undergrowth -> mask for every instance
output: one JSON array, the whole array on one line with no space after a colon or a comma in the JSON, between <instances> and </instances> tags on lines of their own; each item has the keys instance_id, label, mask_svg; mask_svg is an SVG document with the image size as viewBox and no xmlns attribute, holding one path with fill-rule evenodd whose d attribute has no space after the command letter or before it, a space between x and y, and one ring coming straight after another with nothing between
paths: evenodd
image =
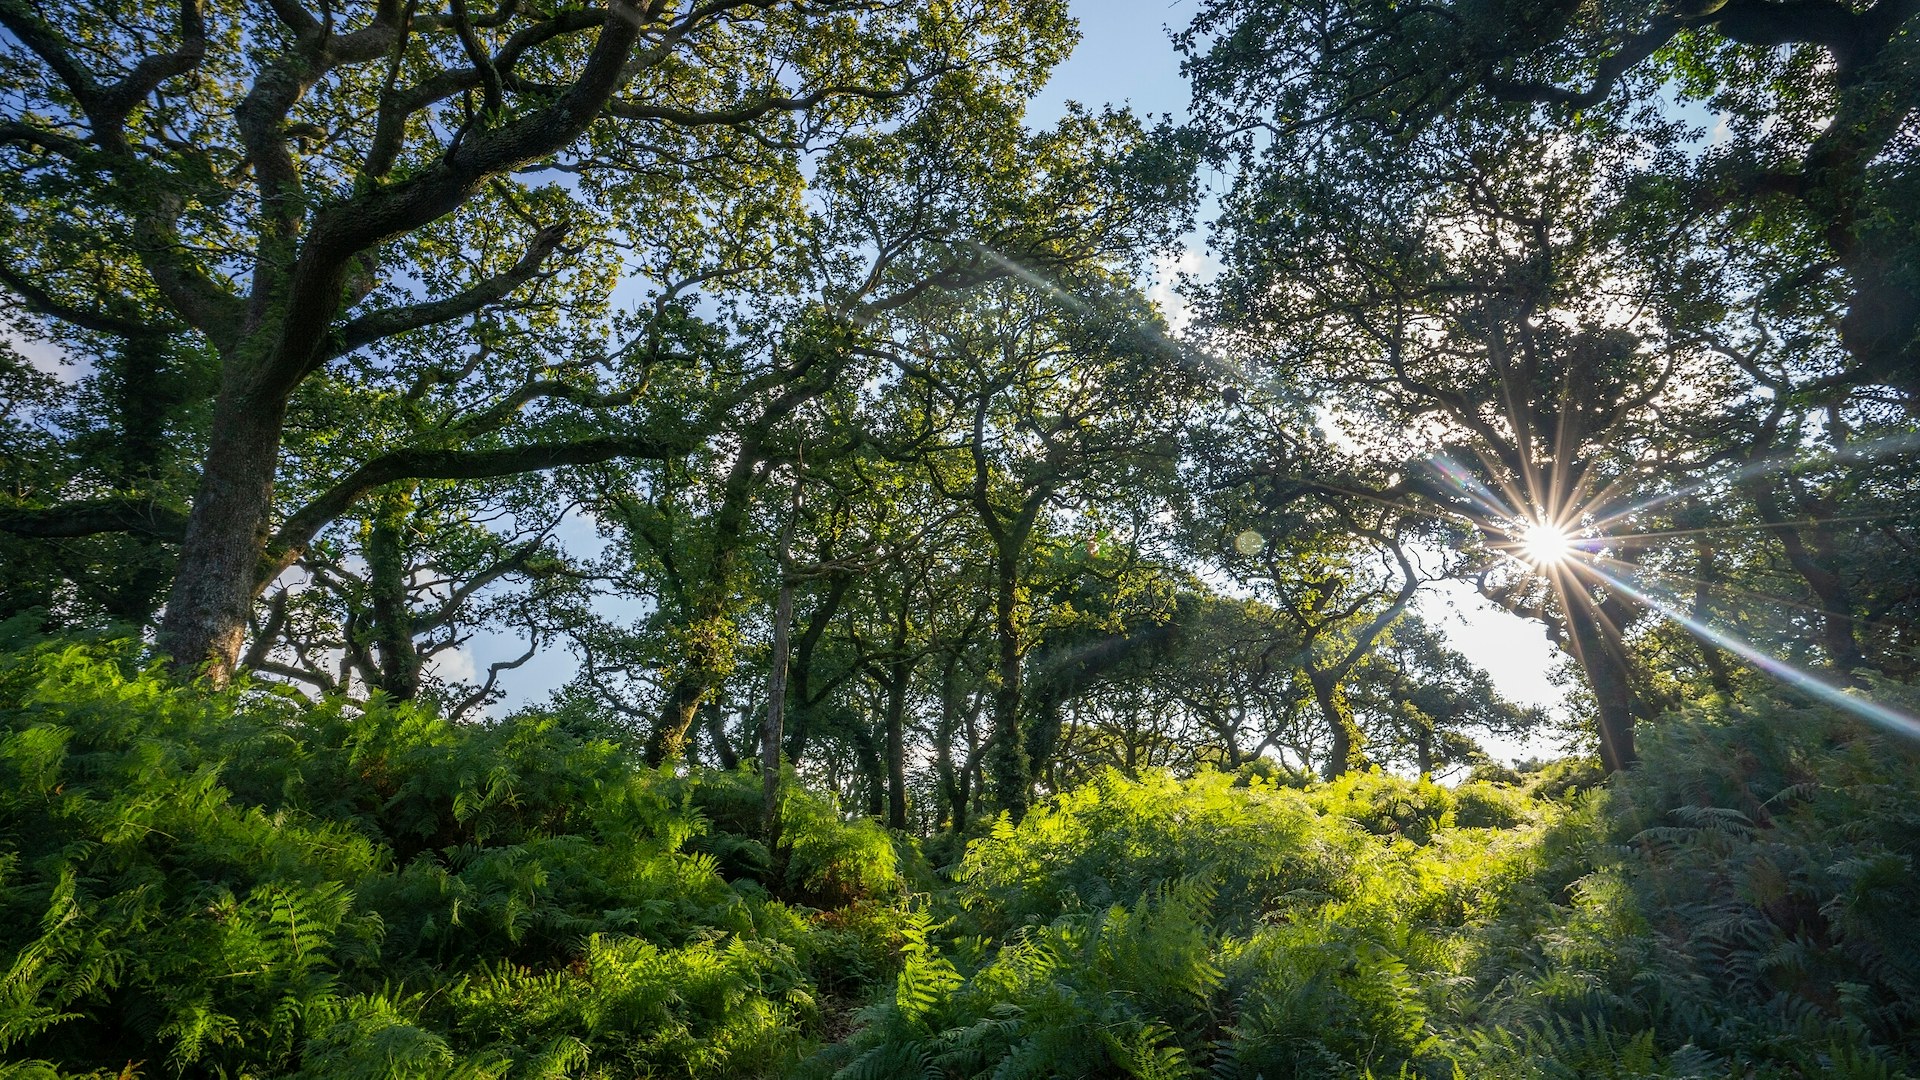
<instances>
[{"instance_id":1,"label":"undergrowth","mask_svg":"<svg viewBox=\"0 0 1920 1080\"><path fill-rule=\"evenodd\" d=\"M175 688L113 646L72 647L17 654L0 665L0 1047L6 1077L68 1074L253 1077L581 1077L782 1075L822 1032L827 1013L867 997L899 945L899 876L893 841L871 822L846 824L826 801L791 786L783 799L783 850L770 853L751 835L716 832L711 819L759 796L757 777L720 773L682 777L641 768L611 743L573 739L539 716L488 726L454 726L418 708L380 702L353 712L253 686L220 693ZM867 912L861 921L810 907L824 895Z\"/></svg>"},{"instance_id":2,"label":"undergrowth","mask_svg":"<svg viewBox=\"0 0 1920 1080\"><path fill-rule=\"evenodd\" d=\"M862 1032L810 1061L811 1075L847 1080L883 1077L1434 1077L1896 1077L1920 1064L1920 888L1913 876L1920 831L1920 760L1911 749L1828 710L1773 703L1750 709L1674 716L1650 735L1641 767L1607 785L1582 790L1565 767L1547 770L1525 787L1476 781L1452 789L1372 773L1325 784L1274 784L1256 777L1106 776L972 845L932 932L914 938L891 996L868 1008Z\"/></svg>"},{"instance_id":3,"label":"undergrowth","mask_svg":"<svg viewBox=\"0 0 1920 1080\"><path fill-rule=\"evenodd\" d=\"M0 1077L1081 1077L1900 1077L1920 1064L1919 761L1910 747L1823 709L1777 702L1681 713L1648 732L1642 766L1607 783L1572 765L1443 787L1371 773L1322 784L1287 775L1104 776L978 838L934 887L912 845L789 782L775 851L759 835L759 781L749 773L663 772L537 713L490 725L452 725L414 706L315 704L268 687L182 688L138 667L126 645L67 643L11 653L0 668Z\"/></svg>"}]
</instances>

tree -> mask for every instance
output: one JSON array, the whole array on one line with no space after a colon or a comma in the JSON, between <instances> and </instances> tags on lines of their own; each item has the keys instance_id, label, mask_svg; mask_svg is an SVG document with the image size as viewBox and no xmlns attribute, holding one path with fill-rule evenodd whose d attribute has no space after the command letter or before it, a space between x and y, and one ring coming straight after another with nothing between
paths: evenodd
<instances>
[{"instance_id":1,"label":"tree","mask_svg":"<svg viewBox=\"0 0 1920 1080\"><path fill-rule=\"evenodd\" d=\"M1407 754L1422 777L1432 776L1437 770L1486 761L1486 755L1470 736L1475 731L1505 736L1520 735L1545 723L1544 710L1522 708L1498 694L1488 673L1448 646L1443 632L1410 612L1390 626L1387 639L1361 674L1364 685L1355 695L1363 700L1362 710L1372 714L1378 736L1374 741L1383 755Z\"/></svg>"},{"instance_id":2,"label":"tree","mask_svg":"<svg viewBox=\"0 0 1920 1080\"><path fill-rule=\"evenodd\" d=\"M1511 610L1546 621L1550 634L1578 658L1598 704L1602 758L1614 769L1632 763L1634 718L1651 710L1633 691L1639 676L1624 641L1644 607L1606 577L1635 573L1648 543L1617 536L1654 530L1658 514L1638 501L1676 475L1705 464L1711 450L1681 429L1694 401L1714 401L1731 386L1731 366L1689 327L1665 324L1644 314L1683 257L1639 241L1632 227L1637 206L1623 179L1653 147L1610 129L1463 125L1437 129L1390 161L1338 139L1315 145L1297 169L1262 158L1230 198L1221 230L1227 271L1209 300L1209 316L1251 366L1272 371L1300 397L1339 402L1324 419L1372 472L1348 492L1461 522L1478 538L1481 588ZM1524 541L1536 530L1575 541L1574 559L1529 559Z\"/></svg>"},{"instance_id":3,"label":"tree","mask_svg":"<svg viewBox=\"0 0 1920 1080\"><path fill-rule=\"evenodd\" d=\"M1900 386L1910 398L1920 383L1920 255L1910 223L1916 173L1913 141L1903 136L1920 106L1920 73L1910 55L1920 8L1910 1L1744 0L1676 5L1630 0L1574 5L1528 0L1403 5L1389 0L1346 0L1326 5L1209 0L1182 38L1204 126L1246 147L1256 131L1274 132L1276 162L1301 142L1332 140L1389 159L1438 128L1524 125L1543 120L1567 132L1600 126L1651 134L1660 152L1647 160L1642 195L1658 208L1668 242L1714 257L1765 250L1784 255L1760 284L1775 305L1845 310L1836 330L1853 360L1848 378ZM1718 121L1713 136L1672 121L1671 102L1703 103Z\"/></svg>"},{"instance_id":4,"label":"tree","mask_svg":"<svg viewBox=\"0 0 1920 1080\"><path fill-rule=\"evenodd\" d=\"M303 560L272 589L251 620L243 668L303 683L318 692L356 698L375 691L397 701L428 697L451 719L460 719L498 698L500 676L525 664L556 638L586 599L592 577L562 553L553 535L576 507L549 504L545 487L512 478L483 484L395 484L367 499L361 520L343 522L318 539ZM504 628L526 644L516 656L490 663L474 684L464 683L433 662L468 646L480 630Z\"/></svg>"},{"instance_id":5,"label":"tree","mask_svg":"<svg viewBox=\"0 0 1920 1080\"><path fill-rule=\"evenodd\" d=\"M928 476L941 495L965 507L984 536L992 579L995 680L987 769L997 804L1018 819L1031 799L1035 765L1023 729L1023 682L1028 650L1037 642L1034 598L1027 576L1034 549L1051 515L1085 511L1118 490L1145 500L1174 473L1181 394L1191 375L1187 360L1160 332L1157 318L1146 304L1100 271L1052 281L1022 266L1019 276L961 304L929 312L892 354L906 373L902 442L929 447Z\"/></svg>"},{"instance_id":6,"label":"tree","mask_svg":"<svg viewBox=\"0 0 1920 1080\"><path fill-rule=\"evenodd\" d=\"M1289 659L1305 681L1329 738L1322 773L1331 780L1365 764L1366 738L1354 714L1348 684L1427 580L1410 549L1420 539L1425 521L1389 503L1364 501L1319 485L1259 484L1250 514L1227 522L1230 547L1224 563L1245 584L1256 585L1285 621L1288 636L1297 646Z\"/></svg>"},{"instance_id":7,"label":"tree","mask_svg":"<svg viewBox=\"0 0 1920 1080\"><path fill-rule=\"evenodd\" d=\"M522 410L610 407L642 396L652 356L615 348L548 370L539 341L558 311L579 322L601 317L621 236L668 291L716 275L779 274L778 253L793 249L804 154L847 133L910 115L933 87L990 95L1029 85L1061 54L1070 28L1057 2L991 0L919 10L864 0L818 5L722 2L690 6L632 0L550 11L509 2L479 12L458 1L445 13L385 1L348 20L291 0L259 6L143 3L113 7L0 3L0 82L8 102L0 130L9 216L0 225L1 281L58 340L151 342L181 335L217 359L202 456L158 642L180 665L224 676L239 656L249 608L260 589L300 557L316 530L365 494L400 479L476 478L628 457L671 457L692 445L686 433L624 428L549 441L525 429ZM276 507L274 493L289 421L314 387L351 373L452 407L460 434L495 445L385 445L360 460L326 462L334 481L303 507ZM461 369L440 366L435 332L465 321L484 354ZM89 524L104 530L179 509L130 492ZM74 520L74 506L59 503L9 520L16 534ZM547 298L549 318L515 319L527 296Z\"/></svg>"}]
</instances>

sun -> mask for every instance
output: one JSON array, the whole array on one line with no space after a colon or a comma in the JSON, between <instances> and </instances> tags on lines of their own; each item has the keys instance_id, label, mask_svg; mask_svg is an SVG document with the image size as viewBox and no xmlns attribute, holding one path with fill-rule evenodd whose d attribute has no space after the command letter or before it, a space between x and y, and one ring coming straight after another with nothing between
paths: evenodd
<instances>
[{"instance_id":1,"label":"sun","mask_svg":"<svg viewBox=\"0 0 1920 1080\"><path fill-rule=\"evenodd\" d=\"M1526 527L1521 537L1520 544L1525 559L1535 567L1543 569L1555 566L1565 561L1574 551L1573 539L1566 529L1548 522L1535 522Z\"/></svg>"}]
</instances>

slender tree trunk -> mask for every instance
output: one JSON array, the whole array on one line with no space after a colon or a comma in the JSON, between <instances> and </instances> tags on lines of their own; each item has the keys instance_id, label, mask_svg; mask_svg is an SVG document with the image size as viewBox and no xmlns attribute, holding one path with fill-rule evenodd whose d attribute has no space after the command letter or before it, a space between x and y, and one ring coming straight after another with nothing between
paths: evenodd
<instances>
[{"instance_id":1,"label":"slender tree trunk","mask_svg":"<svg viewBox=\"0 0 1920 1080\"><path fill-rule=\"evenodd\" d=\"M759 751L763 798L762 821L763 831L771 843L776 834L778 785L781 773L780 755L787 695L789 639L793 610L793 584L785 575L787 537L783 532L782 553L783 578L776 602L769 672L768 698L760 732Z\"/></svg>"},{"instance_id":2,"label":"slender tree trunk","mask_svg":"<svg viewBox=\"0 0 1920 1080\"><path fill-rule=\"evenodd\" d=\"M1216 728L1221 732L1223 753L1228 771L1236 770L1246 759L1241 750L1238 741L1238 732L1244 718L1229 711L1216 717Z\"/></svg>"},{"instance_id":3,"label":"slender tree trunk","mask_svg":"<svg viewBox=\"0 0 1920 1080\"><path fill-rule=\"evenodd\" d=\"M955 822L965 820L961 786L957 778L953 754L953 744L958 728L958 655L950 653L942 667L940 687L939 710L935 724L934 741L934 760L936 779L936 827L958 827Z\"/></svg>"},{"instance_id":4,"label":"slender tree trunk","mask_svg":"<svg viewBox=\"0 0 1920 1080\"><path fill-rule=\"evenodd\" d=\"M228 682L241 651L267 538L273 488L285 418L285 399L251 391L246 375L229 374L214 407L204 465L181 546L178 567L155 644L171 659L175 671L188 674L204 671L217 686Z\"/></svg>"},{"instance_id":5,"label":"slender tree trunk","mask_svg":"<svg viewBox=\"0 0 1920 1080\"><path fill-rule=\"evenodd\" d=\"M1591 612L1573 612L1566 618L1576 654L1596 702L1600 754L1603 766L1608 772L1618 772L1630 767L1637 759L1634 743L1634 716L1630 666L1618 634L1604 626Z\"/></svg>"},{"instance_id":6,"label":"slender tree trunk","mask_svg":"<svg viewBox=\"0 0 1920 1080\"><path fill-rule=\"evenodd\" d=\"M827 590L810 614L805 630L792 648L788 675L790 691L787 695L785 749L788 760L797 767L804 758L813 728L815 702L812 687L813 661L827 629L838 610L852 582L851 574L837 573L828 579Z\"/></svg>"},{"instance_id":7,"label":"slender tree trunk","mask_svg":"<svg viewBox=\"0 0 1920 1080\"><path fill-rule=\"evenodd\" d=\"M1360 766L1364 739L1357 726L1340 680L1330 675L1310 675L1309 680L1318 706L1329 728L1331 737L1328 758L1323 770L1324 777L1331 781Z\"/></svg>"},{"instance_id":8,"label":"slender tree trunk","mask_svg":"<svg viewBox=\"0 0 1920 1080\"><path fill-rule=\"evenodd\" d=\"M884 820L886 799L885 769L880 750L867 723L856 718L849 726L852 746L864 788L865 815L876 820Z\"/></svg>"},{"instance_id":9,"label":"slender tree trunk","mask_svg":"<svg viewBox=\"0 0 1920 1080\"><path fill-rule=\"evenodd\" d=\"M413 636L412 615L408 601L407 571L403 536L409 501L398 492L388 491L379 498L365 548L368 565L375 648L378 652L377 689L398 700L413 700L419 693L423 664Z\"/></svg>"},{"instance_id":10,"label":"slender tree trunk","mask_svg":"<svg viewBox=\"0 0 1920 1080\"><path fill-rule=\"evenodd\" d=\"M102 365L103 395L118 419L119 431L109 452L114 486L120 490L146 492L161 487L177 454L167 426L181 412L192 378L168 336L154 335L126 339ZM161 542L127 537L127 552L112 569L102 603L111 619L136 626L150 625L176 571L176 554Z\"/></svg>"},{"instance_id":11,"label":"slender tree trunk","mask_svg":"<svg viewBox=\"0 0 1920 1080\"><path fill-rule=\"evenodd\" d=\"M1038 778L1050 780L1052 763L1059 748L1062 720L1059 690L1055 687L1040 690L1031 704L1024 733L1027 747L1028 773L1030 780ZM1053 680L1045 680L1041 685L1046 688Z\"/></svg>"},{"instance_id":12,"label":"slender tree trunk","mask_svg":"<svg viewBox=\"0 0 1920 1080\"><path fill-rule=\"evenodd\" d=\"M758 469L762 456L763 429L745 433L712 521L711 555L692 590L690 655L667 696L666 704L644 750L647 763L657 766L684 754L687 732L696 718L699 705L715 691L731 666L731 657L720 642L731 635L738 584L735 579L741 544L746 530L751 500L762 479Z\"/></svg>"},{"instance_id":13,"label":"slender tree trunk","mask_svg":"<svg viewBox=\"0 0 1920 1080\"><path fill-rule=\"evenodd\" d=\"M720 700L713 698L704 703L701 710L703 728L712 746L717 764L723 770L732 771L739 766L739 755L725 731L725 711Z\"/></svg>"},{"instance_id":14,"label":"slender tree trunk","mask_svg":"<svg viewBox=\"0 0 1920 1080\"><path fill-rule=\"evenodd\" d=\"M1712 620L1707 591L1709 586L1721 581L1713 545L1704 533L1696 534L1695 545L1696 566L1695 573L1696 584L1692 607L1692 617L1704 626ZM1716 645L1695 636L1694 643L1701 653L1711 686L1723 697L1730 698L1733 693L1732 677L1724 654ZM1700 522L1704 522L1704 514L1699 513L1696 502L1689 500L1688 508Z\"/></svg>"},{"instance_id":15,"label":"slender tree trunk","mask_svg":"<svg viewBox=\"0 0 1920 1080\"><path fill-rule=\"evenodd\" d=\"M907 788L904 727L909 685L913 663L906 658L891 662L885 709L885 746L888 800L886 820L888 827L904 831L907 827Z\"/></svg>"},{"instance_id":16,"label":"slender tree trunk","mask_svg":"<svg viewBox=\"0 0 1920 1080\"><path fill-rule=\"evenodd\" d=\"M969 770L962 768L958 772L953 788L953 796L950 806L950 829L956 833L965 833L969 823L971 792L971 778Z\"/></svg>"},{"instance_id":17,"label":"slender tree trunk","mask_svg":"<svg viewBox=\"0 0 1920 1080\"><path fill-rule=\"evenodd\" d=\"M801 509L800 475L795 475L788 516L780 531L775 563L780 577L776 599L770 655L767 701L759 736L759 758L763 793L762 830L771 847L777 840L777 802L781 768L780 758L787 699L790 638L794 604L794 583L792 573L792 539Z\"/></svg>"},{"instance_id":18,"label":"slender tree trunk","mask_svg":"<svg viewBox=\"0 0 1920 1080\"><path fill-rule=\"evenodd\" d=\"M1788 520L1776 493L1765 478L1744 484L1763 521L1781 543L1789 563L1805 582L1817 601L1821 612L1821 644L1835 670L1846 674L1866 664L1854 632L1854 602L1846 582L1830 568L1834 562L1831 533L1817 524L1808 525L1815 542L1810 547L1801 530Z\"/></svg>"},{"instance_id":19,"label":"slender tree trunk","mask_svg":"<svg viewBox=\"0 0 1920 1080\"><path fill-rule=\"evenodd\" d=\"M1031 798L1031 768L1019 722L1022 691L1020 641L1016 615L1017 588L1015 552L999 551L995 614L998 683L993 694L993 726L987 751L987 770L992 781L994 801L1017 822L1024 816Z\"/></svg>"}]
</instances>

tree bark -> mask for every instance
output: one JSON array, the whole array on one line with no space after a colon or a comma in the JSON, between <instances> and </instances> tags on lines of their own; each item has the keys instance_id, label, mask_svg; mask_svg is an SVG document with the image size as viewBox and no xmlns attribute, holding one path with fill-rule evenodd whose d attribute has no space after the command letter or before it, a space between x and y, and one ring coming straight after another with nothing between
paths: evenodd
<instances>
[{"instance_id":1,"label":"tree bark","mask_svg":"<svg viewBox=\"0 0 1920 1080\"><path fill-rule=\"evenodd\" d=\"M404 497L394 492L382 497L368 533L366 548L375 645L379 656L376 688L399 700L413 700L419 693L423 664L414 640L411 613L408 602L407 571L402 534L407 507Z\"/></svg>"},{"instance_id":2,"label":"tree bark","mask_svg":"<svg viewBox=\"0 0 1920 1080\"><path fill-rule=\"evenodd\" d=\"M1309 676L1316 703L1329 727L1331 740L1328 758L1322 771L1326 780L1335 780L1363 764L1361 754L1365 741L1354 720L1350 706L1339 679L1322 676Z\"/></svg>"},{"instance_id":3,"label":"tree bark","mask_svg":"<svg viewBox=\"0 0 1920 1080\"><path fill-rule=\"evenodd\" d=\"M792 531L799 504L798 488L796 484L793 513L782 529L778 557L781 579L776 601L770 659L767 702L760 733L759 752L763 799L762 830L770 845L777 841L777 801L781 767L780 759L788 681L789 637L793 614L794 586L789 573Z\"/></svg>"},{"instance_id":4,"label":"tree bark","mask_svg":"<svg viewBox=\"0 0 1920 1080\"><path fill-rule=\"evenodd\" d=\"M677 678L672 685L660 718L655 724L644 747L643 756L647 764L656 767L684 756L687 734L697 718L699 709L711 688L711 681L699 673L690 672Z\"/></svg>"},{"instance_id":5,"label":"tree bark","mask_svg":"<svg viewBox=\"0 0 1920 1080\"><path fill-rule=\"evenodd\" d=\"M710 699L702 706L703 728L712 747L717 764L721 769L731 772L739 766L739 756L726 734L723 708L719 699Z\"/></svg>"},{"instance_id":6,"label":"tree bark","mask_svg":"<svg viewBox=\"0 0 1920 1080\"><path fill-rule=\"evenodd\" d=\"M1023 818L1031 798L1030 762L1019 722L1022 687L1020 640L1016 617L1017 585L1016 553L1002 548L998 559L995 608L996 670L998 681L993 694L993 725L987 755L987 768L993 784L993 796L999 808L1007 812L1016 822Z\"/></svg>"},{"instance_id":7,"label":"tree bark","mask_svg":"<svg viewBox=\"0 0 1920 1080\"><path fill-rule=\"evenodd\" d=\"M877 821L885 819L886 805L885 767L880 749L867 722L855 716L847 727L855 758L864 786L865 815Z\"/></svg>"},{"instance_id":8,"label":"tree bark","mask_svg":"<svg viewBox=\"0 0 1920 1080\"><path fill-rule=\"evenodd\" d=\"M963 831L966 817L964 782L957 773L953 755L953 743L959 728L960 688L958 673L960 665L958 652L948 653L942 668L938 716L935 729L934 746L937 798L935 827L949 827L957 831Z\"/></svg>"},{"instance_id":9,"label":"tree bark","mask_svg":"<svg viewBox=\"0 0 1920 1080\"><path fill-rule=\"evenodd\" d=\"M240 653L267 537L274 480L283 432L286 402L282 396L254 392L231 367L213 411L205 462L183 540L178 566L156 642L159 651L171 657L176 670L205 673L216 686L228 683Z\"/></svg>"},{"instance_id":10,"label":"tree bark","mask_svg":"<svg viewBox=\"0 0 1920 1080\"><path fill-rule=\"evenodd\" d=\"M1600 754L1603 766L1609 772L1623 771L1637 761L1634 740L1634 716L1630 665L1618 633L1605 626L1591 598L1582 594L1580 598L1590 610L1568 612L1567 623L1576 655L1595 697Z\"/></svg>"},{"instance_id":11,"label":"tree bark","mask_svg":"<svg viewBox=\"0 0 1920 1080\"><path fill-rule=\"evenodd\" d=\"M885 709L885 745L888 797L886 822L889 827L904 831L907 827L907 788L904 728L909 686L913 663L905 657L891 661Z\"/></svg>"},{"instance_id":12,"label":"tree bark","mask_svg":"<svg viewBox=\"0 0 1920 1080\"><path fill-rule=\"evenodd\" d=\"M816 693L813 688L813 664L818 648L852 583L852 575L837 571L828 578L827 590L810 614L806 628L791 650L787 715L791 718L784 737L786 757L797 767L804 758L812 732ZM833 685L831 679L828 688L820 690L817 696L825 697Z\"/></svg>"}]
</instances>

